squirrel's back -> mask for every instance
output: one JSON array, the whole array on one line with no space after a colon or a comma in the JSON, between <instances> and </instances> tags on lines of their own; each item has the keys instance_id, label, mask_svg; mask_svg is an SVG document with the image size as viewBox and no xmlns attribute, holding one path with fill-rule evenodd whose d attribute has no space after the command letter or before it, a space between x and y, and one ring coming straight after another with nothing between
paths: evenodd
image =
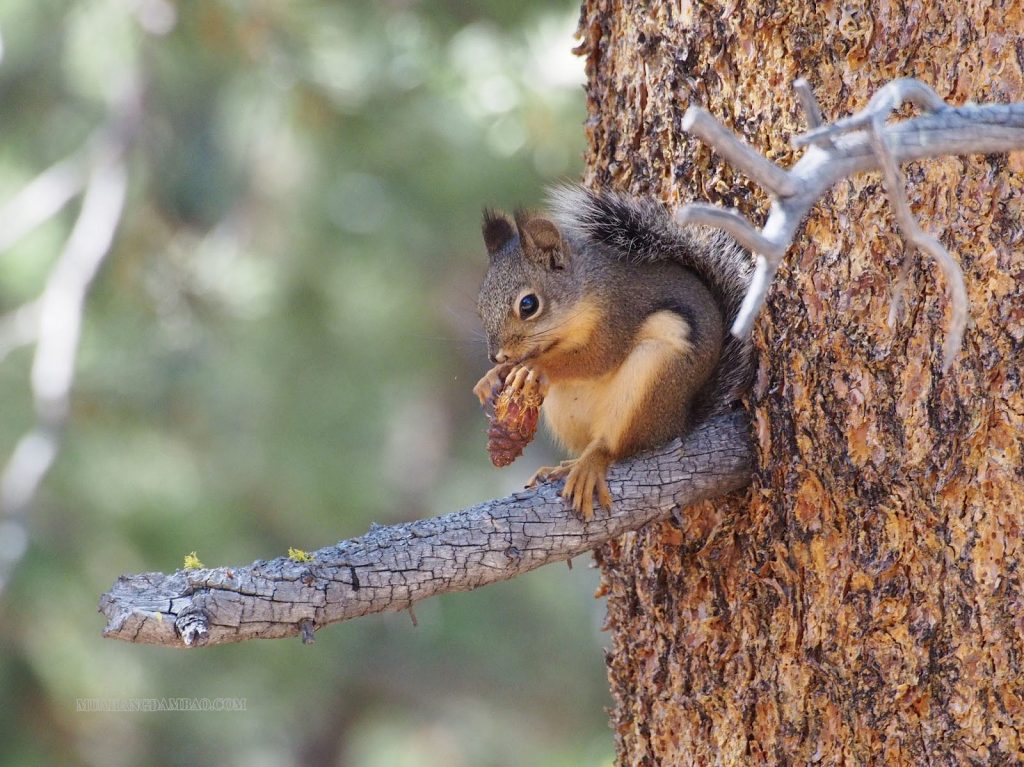
<instances>
[{"instance_id":1,"label":"squirrel's back","mask_svg":"<svg viewBox=\"0 0 1024 767\"><path fill-rule=\"evenodd\" d=\"M578 186L562 186L550 192L550 208L555 221L566 236L589 248L602 251L621 261L638 264L669 261L677 263L694 272L710 291L721 310L726 327L731 326L750 282L753 264L750 254L725 233L715 230L681 227L661 204L653 200L635 198L609 191L594 192ZM750 341L727 334L719 361L697 406L696 421L727 411L750 385L754 370L754 351Z\"/></svg>"}]
</instances>

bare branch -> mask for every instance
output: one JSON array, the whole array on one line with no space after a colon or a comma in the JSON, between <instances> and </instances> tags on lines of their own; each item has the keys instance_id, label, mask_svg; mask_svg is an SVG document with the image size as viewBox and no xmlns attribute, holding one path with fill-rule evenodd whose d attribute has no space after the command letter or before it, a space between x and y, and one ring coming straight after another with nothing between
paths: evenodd
<instances>
[{"instance_id":1,"label":"bare branch","mask_svg":"<svg viewBox=\"0 0 1024 767\"><path fill-rule=\"evenodd\" d=\"M26 185L0 208L0 252L6 251L26 235L61 211L67 203L84 189L89 180L89 144L49 167ZM39 320L39 301L31 301L0 318L0 363L11 351L36 342Z\"/></svg>"},{"instance_id":2,"label":"bare branch","mask_svg":"<svg viewBox=\"0 0 1024 767\"><path fill-rule=\"evenodd\" d=\"M83 199L81 211L60 258L50 275L40 300L38 341L32 371L32 389L38 415L48 422L61 421L66 415L82 319L84 299L103 259L109 251L125 200L127 173L119 150L97 164L92 173Z\"/></svg>"},{"instance_id":3,"label":"bare branch","mask_svg":"<svg viewBox=\"0 0 1024 767\"><path fill-rule=\"evenodd\" d=\"M734 165L745 173L752 179L776 195L787 196L796 192L796 185L785 171L767 159L727 129L708 112L700 107L690 107L684 115L682 126L685 130L697 136L713 147Z\"/></svg>"},{"instance_id":4,"label":"bare branch","mask_svg":"<svg viewBox=\"0 0 1024 767\"><path fill-rule=\"evenodd\" d=\"M856 115L838 120L834 124L821 127L820 114L816 125L809 122L810 131L793 139L793 145L798 148L812 143L820 145L831 145L832 139L841 134L864 129L874 130L875 122L880 116L883 121L904 103L909 102L926 112L934 112L947 109L947 105L929 85L912 78L901 78L888 83L875 94L864 109ZM806 79L801 78L802 83L807 83Z\"/></svg>"},{"instance_id":5,"label":"bare branch","mask_svg":"<svg viewBox=\"0 0 1024 767\"><path fill-rule=\"evenodd\" d=\"M801 77L794 82L794 89L801 104L809 128L816 129L824 124L824 119L820 107L812 90L810 84L806 78ZM831 143L831 138L826 138L823 143L827 145Z\"/></svg>"},{"instance_id":6,"label":"bare branch","mask_svg":"<svg viewBox=\"0 0 1024 767\"><path fill-rule=\"evenodd\" d=\"M884 114L875 115L872 125L872 137L877 155L882 163L886 189L898 223L904 236L910 243L931 255L939 265L944 274L948 285L952 310L952 319L943 348L943 371L947 371L961 345L967 322L969 304L962 270L946 249L936 238L928 234L920 227L911 210L905 192L905 181L901 170L889 149L884 128ZM902 293L908 271L905 260L898 282L899 292L893 303L902 300ZM889 314L894 319L894 311Z\"/></svg>"},{"instance_id":7,"label":"bare branch","mask_svg":"<svg viewBox=\"0 0 1024 767\"><path fill-rule=\"evenodd\" d=\"M80 332L85 295L104 257L109 250L123 208L126 186L126 170L119 154L93 169L76 224L38 302L39 321L36 350L32 370L32 391L39 424L19 440L0 477L0 511L6 519L5 527L23 520L39 486L56 457L69 406L69 396ZM14 547L0 550L0 592L25 549Z\"/></svg>"},{"instance_id":8,"label":"bare branch","mask_svg":"<svg viewBox=\"0 0 1024 767\"><path fill-rule=\"evenodd\" d=\"M15 349L31 344L36 341L39 317L39 301L31 301L19 307L0 318L0 364Z\"/></svg>"},{"instance_id":9,"label":"bare branch","mask_svg":"<svg viewBox=\"0 0 1024 767\"><path fill-rule=\"evenodd\" d=\"M752 252L761 253L772 253L778 250L777 246L769 240L735 209L727 209L712 205L696 203L688 205L676 212L675 218L681 225L701 225L719 228L729 233L741 245Z\"/></svg>"},{"instance_id":10,"label":"bare branch","mask_svg":"<svg viewBox=\"0 0 1024 767\"><path fill-rule=\"evenodd\" d=\"M748 336L783 256L808 212L837 181L855 173L885 169L885 162L898 163L948 155L1006 152L1024 148L1024 104L969 105L957 108L948 106L931 88L914 79L899 79L880 89L862 112L827 126L817 127L816 104L805 85L796 85L812 130L794 140L795 146L808 146L806 154L787 172L753 151L700 107L689 107L683 125L718 151L740 170L763 185L773 198L770 211L761 232L732 212L710 213L704 204L687 205L676 214L679 220L705 223L726 229L758 256L754 279L731 329L738 338ZM968 308L961 272L948 252L935 240L900 218L905 236L936 259L949 283L953 319L944 348L944 366L947 370L962 341ZM919 117L886 126L882 121L906 100L928 112ZM880 151L877 135L883 136L885 151Z\"/></svg>"},{"instance_id":11,"label":"bare branch","mask_svg":"<svg viewBox=\"0 0 1024 767\"><path fill-rule=\"evenodd\" d=\"M426 597L471 589L511 578L551 562L567 560L652 521L669 518L679 507L745 487L752 474L752 452L747 414L739 411L705 423L684 440L613 466L608 478L615 500L611 513L599 509L591 522L583 522L570 511L552 484L439 517L388 527L375 526L365 535L313 552L313 562L299 563L285 557L241 567L121 576L99 602L108 622L103 636L134 642L180 647L221 644L257 638L300 636L308 643L314 628L377 612L405 610Z\"/></svg>"},{"instance_id":12,"label":"bare branch","mask_svg":"<svg viewBox=\"0 0 1024 767\"><path fill-rule=\"evenodd\" d=\"M81 192L88 179L87 153L81 150L56 163L41 173L24 187L0 209L0 252L6 251L24 236L55 215L76 195Z\"/></svg>"},{"instance_id":13,"label":"bare branch","mask_svg":"<svg viewBox=\"0 0 1024 767\"><path fill-rule=\"evenodd\" d=\"M751 333L753 321L762 305L782 259L770 258L760 253L755 253L755 266L747 292L738 311L731 330L736 337L745 338Z\"/></svg>"},{"instance_id":14,"label":"bare branch","mask_svg":"<svg viewBox=\"0 0 1024 767\"><path fill-rule=\"evenodd\" d=\"M39 298L7 316L0 329L9 331L0 335L0 357L23 343L36 342L31 375L31 388L38 422L18 442L0 474L0 530L12 543L0 547L0 593L27 547L25 520L39 487L56 458L67 416L86 294L112 244L126 199L127 173L124 158L131 132L126 130L121 115L103 141L91 152L92 166L88 172L81 208L70 234ZM74 172L69 159L65 168L60 164L38 177L49 181L32 183L50 191L17 194L13 208L30 204L23 201L38 201L34 216L38 219L44 207L55 213L56 202L74 189Z\"/></svg>"}]
</instances>

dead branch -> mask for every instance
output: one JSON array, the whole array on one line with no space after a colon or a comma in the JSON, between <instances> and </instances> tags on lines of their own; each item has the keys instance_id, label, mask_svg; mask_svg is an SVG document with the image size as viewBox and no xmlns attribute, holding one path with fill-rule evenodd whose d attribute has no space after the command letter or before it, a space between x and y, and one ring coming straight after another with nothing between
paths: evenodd
<instances>
[{"instance_id":1,"label":"dead branch","mask_svg":"<svg viewBox=\"0 0 1024 767\"><path fill-rule=\"evenodd\" d=\"M0 252L6 251L23 237L54 216L85 187L88 177L88 145L49 167L27 184L0 209L0 221L4 221L4 226L0 231Z\"/></svg>"},{"instance_id":2,"label":"dead branch","mask_svg":"<svg viewBox=\"0 0 1024 767\"><path fill-rule=\"evenodd\" d=\"M953 318L944 346L944 369L948 369L960 347L969 309L961 268L936 239L924 233L910 212L898 163L939 156L1007 152L1024 148L1024 104L1004 104L948 106L931 88L914 79L897 79L880 89L861 112L826 126L821 125L821 111L805 80L794 83L811 130L793 139L794 146L807 146L807 153L787 172L741 141L703 108L691 106L684 116L683 127L719 152L735 166L766 189L771 197L770 213L760 231L736 211L700 203L683 206L676 215L680 223L714 226L728 232L756 255L755 274L731 331L738 337L748 336L783 256L791 245L798 227L816 202L840 179L863 171L884 170L888 194L903 233L910 243L929 253L938 263L948 283ZM894 124L884 122L905 101L919 107L925 115Z\"/></svg>"},{"instance_id":3,"label":"dead branch","mask_svg":"<svg viewBox=\"0 0 1024 767\"><path fill-rule=\"evenodd\" d=\"M38 301L30 301L11 311L0 318L0 364L12 351L35 342L39 318L39 310ZM4 221L0 216L0 222Z\"/></svg>"},{"instance_id":4,"label":"dead branch","mask_svg":"<svg viewBox=\"0 0 1024 767\"><path fill-rule=\"evenodd\" d=\"M108 125L71 157L43 172L0 210L0 251L57 213L81 190L83 199L73 227L39 297L0 318L0 360L16 347L36 343L31 370L31 389L37 422L18 440L0 475L0 536L10 543L0 553L0 593L27 547L26 518L39 487L56 458L70 407L70 395L86 297L99 268L110 251L125 203L127 187L126 153L133 139L140 116L138 87L127 88Z\"/></svg>"},{"instance_id":5,"label":"dead branch","mask_svg":"<svg viewBox=\"0 0 1024 767\"><path fill-rule=\"evenodd\" d=\"M434 595L469 590L508 579L551 562L567 560L655 520L666 519L681 507L747 486L752 473L752 451L747 414L738 412L705 423L684 440L613 466L608 479L615 499L611 513L599 509L590 523L578 519L557 493L558 485L547 485L440 517L386 527L374 526L367 534L315 551L311 562L297 562L285 557L244 566L121 576L100 600L100 610L108 620L105 637L135 642L180 647L221 644L259 638L299 636L308 644L315 628L369 614L408 609L418 601Z\"/></svg>"}]
</instances>

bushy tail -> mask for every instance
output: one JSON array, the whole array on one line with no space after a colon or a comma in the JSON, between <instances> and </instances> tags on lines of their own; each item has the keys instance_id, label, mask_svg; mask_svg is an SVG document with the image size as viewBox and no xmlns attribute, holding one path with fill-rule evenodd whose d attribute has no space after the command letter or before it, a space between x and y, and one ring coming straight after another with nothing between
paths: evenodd
<instances>
[{"instance_id":1,"label":"bushy tail","mask_svg":"<svg viewBox=\"0 0 1024 767\"><path fill-rule=\"evenodd\" d=\"M578 186L562 186L551 190L549 199L552 215L566 236L586 241L591 246L609 250L615 257L634 263L673 261L693 271L707 286L721 307L727 328L731 326L750 282L753 264L751 256L728 235L718 230L680 226L660 203L652 200L640 199L609 191L594 192ZM752 343L727 334L719 363L706 390L699 416L708 417L728 410L750 385L754 370L754 356Z\"/></svg>"}]
</instances>

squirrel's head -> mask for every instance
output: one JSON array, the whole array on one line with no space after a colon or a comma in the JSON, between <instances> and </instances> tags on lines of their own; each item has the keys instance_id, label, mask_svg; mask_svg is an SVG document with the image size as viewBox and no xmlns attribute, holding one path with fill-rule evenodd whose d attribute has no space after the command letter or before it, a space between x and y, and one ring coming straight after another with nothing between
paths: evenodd
<instances>
[{"instance_id":1,"label":"squirrel's head","mask_svg":"<svg viewBox=\"0 0 1024 767\"><path fill-rule=\"evenodd\" d=\"M551 220L518 210L513 221L500 212L485 210L482 231L489 258L489 267L479 294L478 308L487 335L488 355L492 362L520 362L526 359L538 359L567 342L564 333L573 317L574 308L582 292L568 243Z\"/></svg>"}]
</instances>

